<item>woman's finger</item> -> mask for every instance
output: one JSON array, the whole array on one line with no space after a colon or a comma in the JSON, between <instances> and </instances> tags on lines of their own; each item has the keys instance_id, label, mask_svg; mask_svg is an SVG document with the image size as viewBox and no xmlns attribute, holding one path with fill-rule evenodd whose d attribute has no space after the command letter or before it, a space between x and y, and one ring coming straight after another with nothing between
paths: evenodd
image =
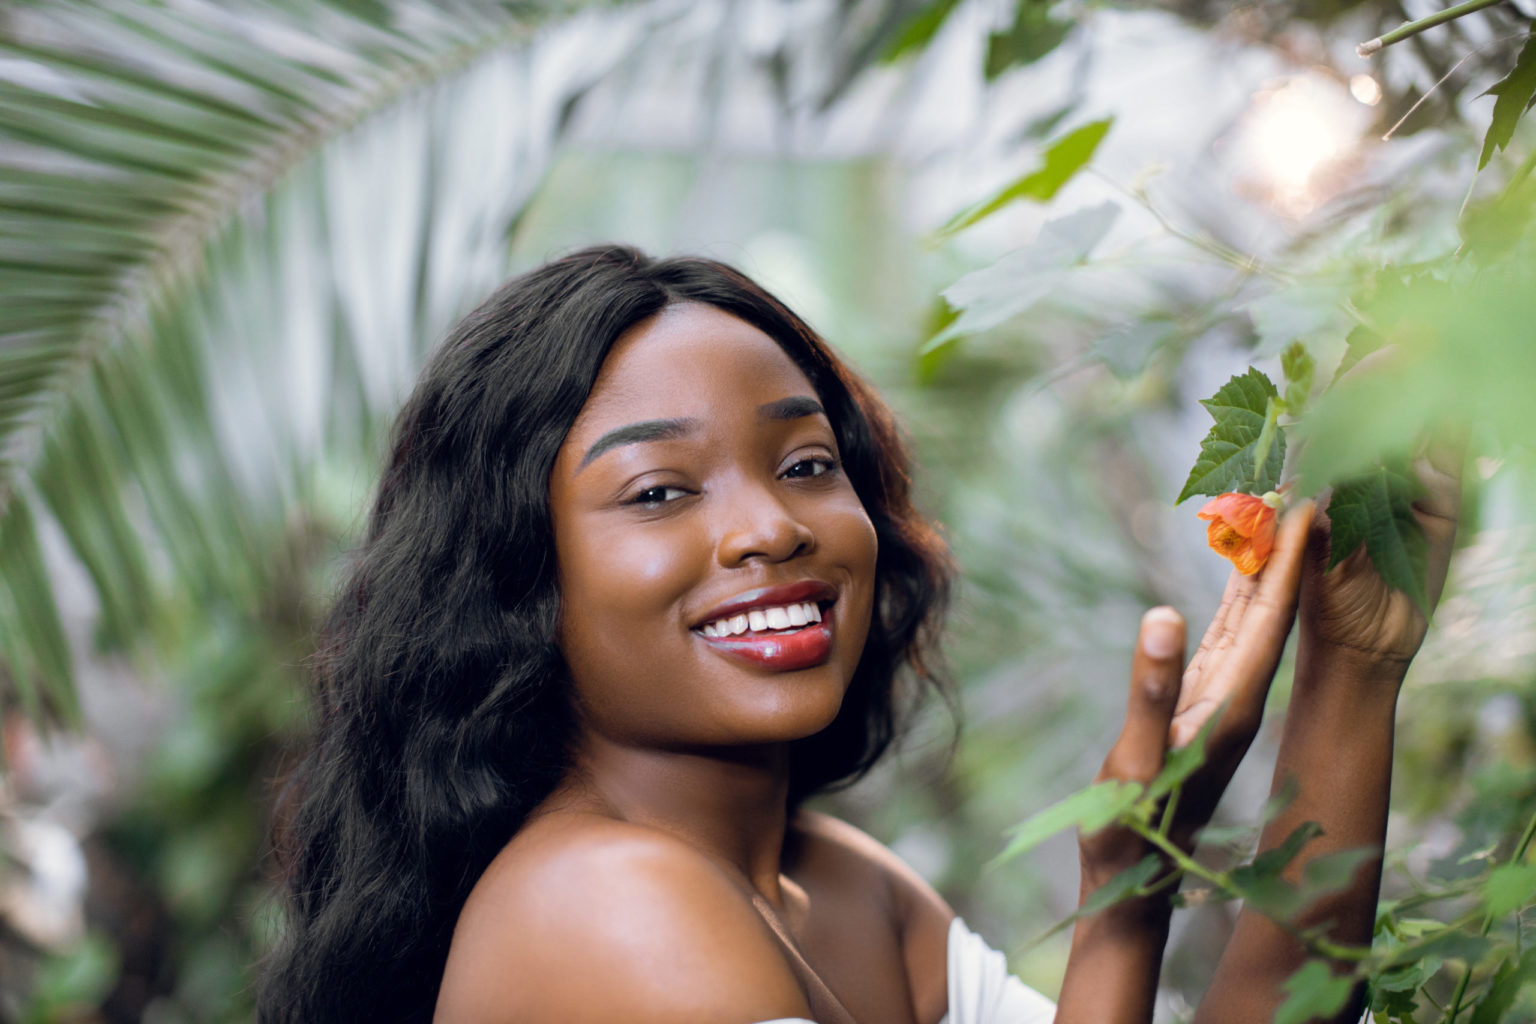
<instances>
[{"instance_id":1,"label":"woman's finger","mask_svg":"<svg viewBox=\"0 0 1536 1024\"><path fill-rule=\"evenodd\" d=\"M1279 523L1273 553L1259 576L1245 578L1229 591L1232 607L1221 623L1221 630L1201 663L1199 679L1187 679L1177 718L1172 724L1168 741L1176 747L1189 743L1216 709L1226 704L1221 732L1245 734L1254 729L1295 615L1304 554L1314 510L1313 502L1305 501L1292 508Z\"/></svg>"},{"instance_id":2,"label":"woman's finger","mask_svg":"<svg viewBox=\"0 0 1536 1024\"><path fill-rule=\"evenodd\" d=\"M1099 777L1146 783L1151 781L1161 769L1166 751L1168 728L1178 701L1185 648L1185 621L1172 607L1161 606L1144 613L1132 662L1130 691L1125 722L1121 732L1106 758Z\"/></svg>"},{"instance_id":3,"label":"woman's finger","mask_svg":"<svg viewBox=\"0 0 1536 1024\"><path fill-rule=\"evenodd\" d=\"M1231 631L1228 623L1241 621L1242 608L1246 605L1249 586L1253 580L1234 569L1230 573L1218 608L1184 674L1184 688L1181 694L1181 703L1188 704L1195 696L1191 684L1197 681L1205 670L1208 663L1218 659L1219 651L1230 643Z\"/></svg>"}]
</instances>

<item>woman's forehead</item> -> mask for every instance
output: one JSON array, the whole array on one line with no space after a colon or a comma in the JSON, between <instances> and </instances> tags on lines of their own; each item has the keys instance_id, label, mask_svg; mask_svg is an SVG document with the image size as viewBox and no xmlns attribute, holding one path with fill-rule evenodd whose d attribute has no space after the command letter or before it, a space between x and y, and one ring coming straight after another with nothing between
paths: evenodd
<instances>
[{"instance_id":1,"label":"woman's forehead","mask_svg":"<svg viewBox=\"0 0 1536 1024\"><path fill-rule=\"evenodd\" d=\"M571 432L572 439L633 420L718 416L795 396L816 397L815 389L805 374L773 339L758 328L714 306L693 302L672 304L626 331L611 349Z\"/></svg>"}]
</instances>

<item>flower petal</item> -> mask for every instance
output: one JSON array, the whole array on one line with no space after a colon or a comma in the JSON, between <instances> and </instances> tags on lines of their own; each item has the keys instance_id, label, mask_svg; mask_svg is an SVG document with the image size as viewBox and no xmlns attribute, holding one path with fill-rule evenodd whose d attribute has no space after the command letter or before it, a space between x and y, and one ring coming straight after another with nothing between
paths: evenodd
<instances>
[{"instance_id":1,"label":"flower petal","mask_svg":"<svg viewBox=\"0 0 1536 1024\"><path fill-rule=\"evenodd\" d=\"M1239 572L1249 576L1258 572L1268 560L1274 545L1276 511L1261 498L1248 494L1228 493L1212 499L1198 512L1198 518L1209 521L1208 542L1213 550L1232 561Z\"/></svg>"}]
</instances>

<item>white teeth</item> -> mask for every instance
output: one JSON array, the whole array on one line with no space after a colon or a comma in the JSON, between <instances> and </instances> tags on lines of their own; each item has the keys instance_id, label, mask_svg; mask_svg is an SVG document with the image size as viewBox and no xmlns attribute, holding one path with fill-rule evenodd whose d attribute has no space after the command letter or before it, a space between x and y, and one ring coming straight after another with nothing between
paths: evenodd
<instances>
[{"instance_id":1,"label":"white teeth","mask_svg":"<svg viewBox=\"0 0 1536 1024\"><path fill-rule=\"evenodd\" d=\"M816 602L803 602L796 604L757 609L705 624L700 630L705 636L720 638L742 634L749 630L756 632L791 629L822 621L822 612Z\"/></svg>"}]
</instances>

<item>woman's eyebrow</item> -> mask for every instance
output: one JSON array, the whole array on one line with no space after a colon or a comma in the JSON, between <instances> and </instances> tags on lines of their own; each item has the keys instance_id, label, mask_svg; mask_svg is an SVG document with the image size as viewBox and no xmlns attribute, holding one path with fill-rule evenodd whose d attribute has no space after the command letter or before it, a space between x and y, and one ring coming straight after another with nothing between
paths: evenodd
<instances>
[{"instance_id":1,"label":"woman's eyebrow","mask_svg":"<svg viewBox=\"0 0 1536 1024\"><path fill-rule=\"evenodd\" d=\"M617 428L602 435L586 452L577 468L578 472L600 455L613 448L629 444L674 439L684 436L697 428L698 421L690 418L643 421Z\"/></svg>"},{"instance_id":2,"label":"woman's eyebrow","mask_svg":"<svg viewBox=\"0 0 1536 1024\"><path fill-rule=\"evenodd\" d=\"M695 430L699 420L690 418L643 421L617 428L602 435L586 452L577 468L578 472L600 455L613 448L629 444L677 439ZM758 406L758 415L765 419L788 421L812 415L825 414L822 404L807 396L791 396Z\"/></svg>"},{"instance_id":3,"label":"woman's eyebrow","mask_svg":"<svg viewBox=\"0 0 1536 1024\"><path fill-rule=\"evenodd\" d=\"M826 415L822 405L814 399L806 396L792 396L759 406L757 411L760 417L775 420L792 420L816 414Z\"/></svg>"}]
</instances>

